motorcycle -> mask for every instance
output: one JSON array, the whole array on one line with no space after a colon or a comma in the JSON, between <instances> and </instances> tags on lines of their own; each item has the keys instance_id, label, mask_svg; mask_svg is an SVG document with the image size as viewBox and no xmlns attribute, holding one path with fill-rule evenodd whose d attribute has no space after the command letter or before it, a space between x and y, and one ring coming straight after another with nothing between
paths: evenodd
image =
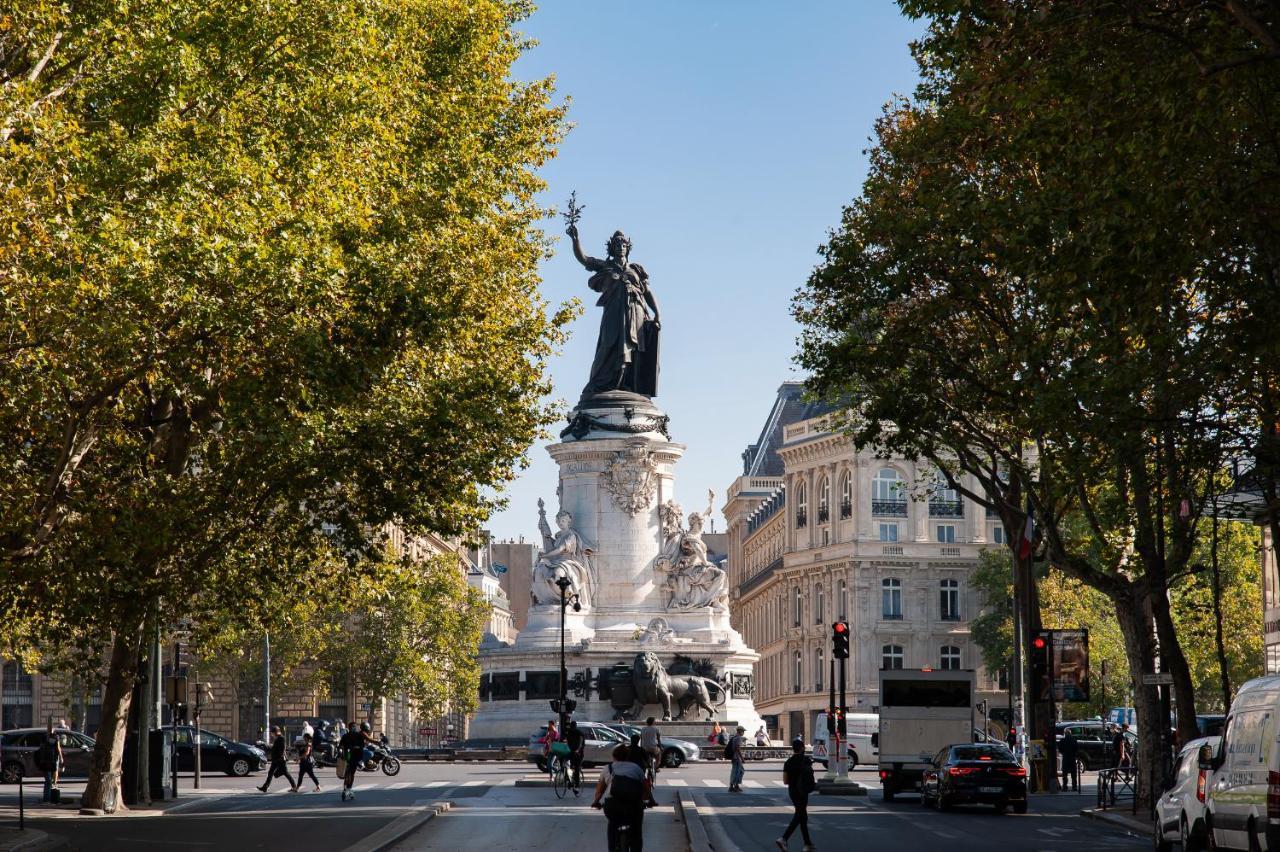
<instances>
[{"instance_id":1,"label":"motorcycle","mask_svg":"<svg viewBox=\"0 0 1280 852\"><path fill-rule=\"evenodd\" d=\"M361 766L361 770L367 772L374 772L380 767L383 773L388 776L394 776L399 773L401 766L400 760L393 755L390 749L376 744L369 745L374 755Z\"/></svg>"}]
</instances>

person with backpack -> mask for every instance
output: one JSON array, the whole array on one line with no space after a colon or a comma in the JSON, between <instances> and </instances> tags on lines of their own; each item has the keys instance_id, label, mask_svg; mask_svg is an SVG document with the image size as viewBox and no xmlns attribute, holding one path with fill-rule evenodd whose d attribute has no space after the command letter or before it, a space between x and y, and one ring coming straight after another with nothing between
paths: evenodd
<instances>
[{"instance_id":1,"label":"person with backpack","mask_svg":"<svg viewBox=\"0 0 1280 852\"><path fill-rule=\"evenodd\" d=\"M745 740L745 727L738 726L735 734L725 743L725 757L731 761L731 767L728 792L742 792L741 786L745 773L745 767L743 753L743 748Z\"/></svg>"},{"instance_id":2,"label":"person with backpack","mask_svg":"<svg viewBox=\"0 0 1280 852\"><path fill-rule=\"evenodd\" d=\"M342 736L338 744L338 751L339 757L337 767L338 774L344 779L340 798L344 801L353 800L355 796L353 788L355 775L363 759L363 754L366 747L367 734L362 732L356 721L352 720L351 725Z\"/></svg>"},{"instance_id":3,"label":"person with backpack","mask_svg":"<svg viewBox=\"0 0 1280 852\"><path fill-rule=\"evenodd\" d=\"M787 852L789 845L789 838L799 826L803 839L805 852L815 850L809 833L807 814L807 798L816 788L812 761L805 753L804 740L797 738L792 743L793 755L786 760L783 769L783 780L788 789L788 794L794 808L793 818L781 837L774 842L781 852Z\"/></svg>"},{"instance_id":4,"label":"person with backpack","mask_svg":"<svg viewBox=\"0 0 1280 852\"><path fill-rule=\"evenodd\" d=\"M53 800L53 792L57 787L59 774L63 764L63 756L60 739L54 728L51 717L47 723L46 733L34 757L37 768L44 773L44 785L42 801L49 802Z\"/></svg>"},{"instance_id":5,"label":"person with backpack","mask_svg":"<svg viewBox=\"0 0 1280 852\"><path fill-rule=\"evenodd\" d=\"M652 794L643 770L629 759L628 747L619 744L612 752L612 762L601 771L591 807L602 809L608 821L607 840L609 849L621 852L643 852L643 818L646 802L651 799Z\"/></svg>"}]
</instances>

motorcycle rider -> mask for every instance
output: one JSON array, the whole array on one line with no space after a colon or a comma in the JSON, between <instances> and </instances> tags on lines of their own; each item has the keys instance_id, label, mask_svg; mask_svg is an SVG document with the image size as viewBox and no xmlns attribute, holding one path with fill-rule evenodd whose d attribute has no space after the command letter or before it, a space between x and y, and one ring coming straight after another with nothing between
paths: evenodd
<instances>
[{"instance_id":1,"label":"motorcycle rider","mask_svg":"<svg viewBox=\"0 0 1280 852\"><path fill-rule=\"evenodd\" d=\"M372 736L371 731L371 725L367 721L360 724L359 729L364 741L362 753L362 767L366 770L370 770L374 769L373 759L375 752L374 745L376 742Z\"/></svg>"}]
</instances>

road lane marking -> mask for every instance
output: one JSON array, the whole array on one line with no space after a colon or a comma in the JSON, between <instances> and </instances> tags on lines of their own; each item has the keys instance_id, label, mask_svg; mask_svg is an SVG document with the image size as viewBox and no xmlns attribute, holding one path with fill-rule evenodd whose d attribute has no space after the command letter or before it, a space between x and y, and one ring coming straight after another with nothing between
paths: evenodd
<instances>
[{"instance_id":1,"label":"road lane marking","mask_svg":"<svg viewBox=\"0 0 1280 852\"><path fill-rule=\"evenodd\" d=\"M703 779L702 782L705 786L710 787L717 787L717 788L722 786L722 782L718 780L714 779Z\"/></svg>"},{"instance_id":2,"label":"road lane marking","mask_svg":"<svg viewBox=\"0 0 1280 852\"><path fill-rule=\"evenodd\" d=\"M760 789L765 786L760 782L752 780L743 780L743 786L749 788L753 788Z\"/></svg>"},{"instance_id":3,"label":"road lane marking","mask_svg":"<svg viewBox=\"0 0 1280 852\"><path fill-rule=\"evenodd\" d=\"M468 781L461 785L465 787L474 787L484 785L490 783L485 780L474 780L472 781Z\"/></svg>"},{"instance_id":4,"label":"road lane marking","mask_svg":"<svg viewBox=\"0 0 1280 852\"><path fill-rule=\"evenodd\" d=\"M398 783L394 783L385 788L389 790L394 790L403 789L412 786L412 782L400 782Z\"/></svg>"},{"instance_id":5,"label":"road lane marking","mask_svg":"<svg viewBox=\"0 0 1280 852\"><path fill-rule=\"evenodd\" d=\"M444 786L451 782L440 780L432 781L424 785L429 788L433 787L437 787Z\"/></svg>"},{"instance_id":6,"label":"road lane marking","mask_svg":"<svg viewBox=\"0 0 1280 852\"><path fill-rule=\"evenodd\" d=\"M672 779L663 783L667 786L674 787L688 787L688 782L683 779Z\"/></svg>"}]
</instances>

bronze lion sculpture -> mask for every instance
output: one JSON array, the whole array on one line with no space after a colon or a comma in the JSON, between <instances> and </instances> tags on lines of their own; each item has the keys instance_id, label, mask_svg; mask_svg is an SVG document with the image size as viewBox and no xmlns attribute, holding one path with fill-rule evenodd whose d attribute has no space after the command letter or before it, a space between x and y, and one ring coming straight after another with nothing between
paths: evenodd
<instances>
[{"instance_id":1,"label":"bronze lion sculpture","mask_svg":"<svg viewBox=\"0 0 1280 852\"><path fill-rule=\"evenodd\" d=\"M675 720L683 719L686 711L691 706L699 707L708 713L708 721L715 719L717 709L725 704L727 697L725 689L714 680L696 675L670 675L653 652L646 651L635 656L633 668L633 682L635 693L635 701L629 714L634 718L639 718L646 704L659 704L662 708L662 720L671 721L673 702L678 711ZM713 691L719 694L719 701L713 705L711 695Z\"/></svg>"}]
</instances>

